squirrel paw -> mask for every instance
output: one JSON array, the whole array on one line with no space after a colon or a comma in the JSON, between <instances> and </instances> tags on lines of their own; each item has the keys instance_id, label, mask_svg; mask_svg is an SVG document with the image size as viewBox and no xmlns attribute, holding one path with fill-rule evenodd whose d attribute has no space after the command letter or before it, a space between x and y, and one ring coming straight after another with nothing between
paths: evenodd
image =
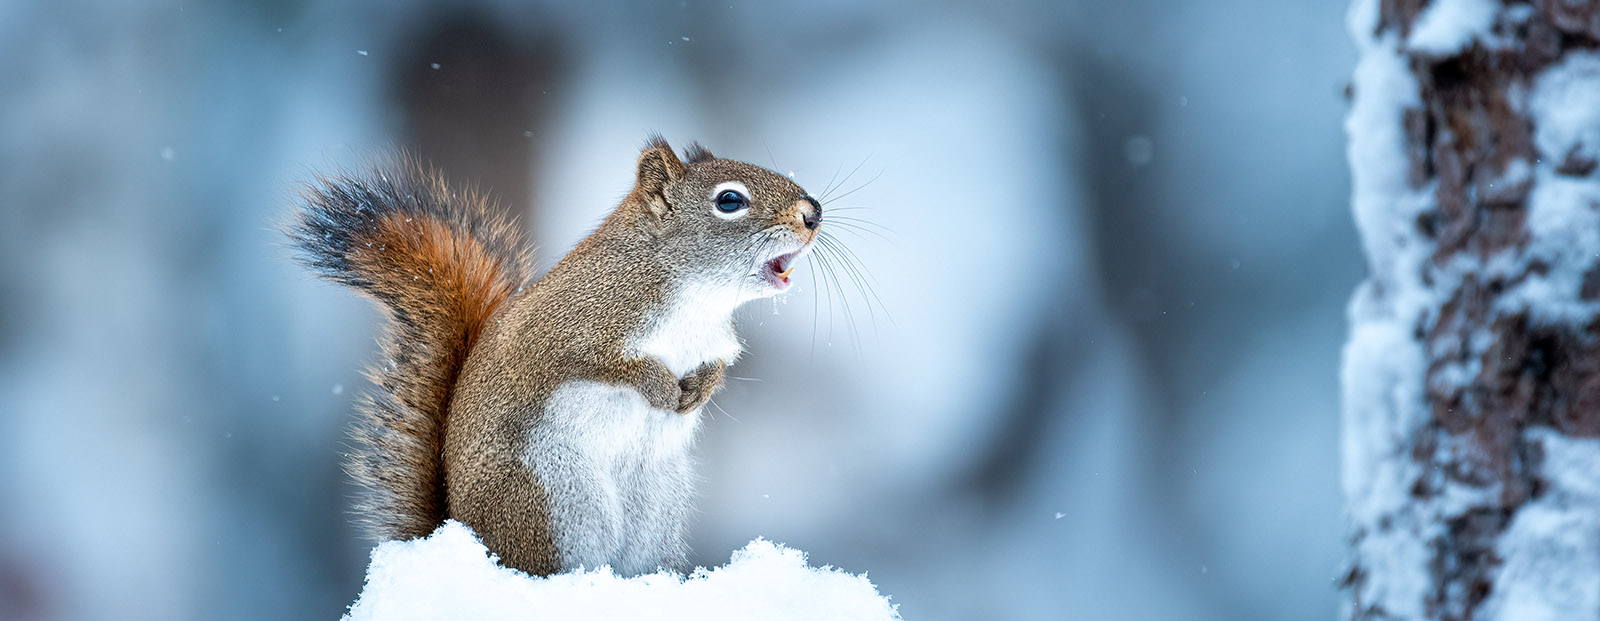
<instances>
[{"instance_id":1,"label":"squirrel paw","mask_svg":"<svg viewBox=\"0 0 1600 621\"><path fill-rule=\"evenodd\" d=\"M704 364L679 382L681 397L674 410L681 414L687 414L703 406L722 385L725 375L726 363L720 359Z\"/></svg>"},{"instance_id":2,"label":"squirrel paw","mask_svg":"<svg viewBox=\"0 0 1600 621\"><path fill-rule=\"evenodd\" d=\"M640 393L650 407L663 410L675 411L682 401L682 391L678 379L663 365L656 360L633 360L625 365L616 381L629 385Z\"/></svg>"}]
</instances>

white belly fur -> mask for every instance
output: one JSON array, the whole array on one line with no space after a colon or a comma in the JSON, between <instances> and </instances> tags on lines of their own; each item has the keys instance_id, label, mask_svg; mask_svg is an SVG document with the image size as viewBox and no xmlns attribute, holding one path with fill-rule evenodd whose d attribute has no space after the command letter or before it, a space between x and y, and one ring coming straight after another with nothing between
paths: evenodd
<instances>
[{"instance_id":1,"label":"white belly fur","mask_svg":"<svg viewBox=\"0 0 1600 621\"><path fill-rule=\"evenodd\" d=\"M715 289L692 289L673 296L678 302L671 304L644 328L642 332L626 344L625 349L630 355L654 357L664 363L672 373L682 378L704 363L719 359L731 365L740 353L741 347L732 329L731 314L744 299L737 290Z\"/></svg>"},{"instance_id":2,"label":"white belly fur","mask_svg":"<svg viewBox=\"0 0 1600 621\"><path fill-rule=\"evenodd\" d=\"M551 395L532 435L525 460L547 492L553 532L566 570L609 565L622 576L649 573L663 566L680 570L687 569L686 529L692 509L694 475L690 449L699 424L700 410L685 414L651 408L636 390L587 380L562 383ZM741 351L731 327L731 313L742 299L723 290L699 290L690 295L682 294L624 347L629 355L656 358L681 378L708 361L720 359L731 364Z\"/></svg>"},{"instance_id":3,"label":"white belly fur","mask_svg":"<svg viewBox=\"0 0 1600 621\"><path fill-rule=\"evenodd\" d=\"M650 408L635 390L591 381L576 381L563 384L553 393L531 440L526 460L547 492L555 542L561 551L564 570L609 565L622 576L649 573L663 566L681 570L686 562L685 527L692 507L693 473L689 451L699 420L699 411L685 415Z\"/></svg>"}]
</instances>

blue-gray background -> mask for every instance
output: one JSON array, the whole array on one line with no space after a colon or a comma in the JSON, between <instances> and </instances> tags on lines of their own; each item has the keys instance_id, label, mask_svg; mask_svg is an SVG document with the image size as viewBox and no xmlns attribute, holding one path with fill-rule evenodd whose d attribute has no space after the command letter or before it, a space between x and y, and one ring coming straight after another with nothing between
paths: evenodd
<instances>
[{"instance_id":1,"label":"blue-gray background","mask_svg":"<svg viewBox=\"0 0 1600 621\"><path fill-rule=\"evenodd\" d=\"M785 301L752 303L739 320L749 345L701 436L703 499L694 542L698 562L715 565L756 535L808 550L812 562L867 573L910 619L1308 619L1334 616L1343 530L1338 487L1338 373L1344 302L1362 270L1347 207L1341 95L1352 60L1341 2L1251 0L1076 2L567 3L338 1L232 2L26 0L0 3L0 524L0 619L333 619L359 592L368 548L346 519L350 487L337 462L378 317L364 300L312 279L289 262L273 227L310 171L355 162L391 145L414 148L459 180L492 188L528 225L548 266L627 192L635 149L650 130L792 174L813 191L861 165L833 210L886 227L883 237L835 228L871 273L882 309L845 280L830 298L811 261Z\"/></svg>"}]
</instances>

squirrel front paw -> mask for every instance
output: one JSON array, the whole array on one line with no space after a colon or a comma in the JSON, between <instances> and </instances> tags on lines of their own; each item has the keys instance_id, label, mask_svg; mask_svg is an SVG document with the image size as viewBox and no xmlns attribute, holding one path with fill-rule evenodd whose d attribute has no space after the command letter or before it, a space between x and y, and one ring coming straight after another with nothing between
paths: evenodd
<instances>
[{"instance_id":1,"label":"squirrel front paw","mask_svg":"<svg viewBox=\"0 0 1600 621\"><path fill-rule=\"evenodd\" d=\"M677 410L682 400L682 391L678 379L661 363L653 359L634 359L628 361L607 375L614 375L608 380L629 386L639 392L651 408L673 411Z\"/></svg>"},{"instance_id":2,"label":"squirrel front paw","mask_svg":"<svg viewBox=\"0 0 1600 621\"><path fill-rule=\"evenodd\" d=\"M679 381L679 386L681 393L680 400L675 409L679 414L687 414L703 406L723 383L725 376L726 363L719 359L702 365L691 374Z\"/></svg>"}]
</instances>

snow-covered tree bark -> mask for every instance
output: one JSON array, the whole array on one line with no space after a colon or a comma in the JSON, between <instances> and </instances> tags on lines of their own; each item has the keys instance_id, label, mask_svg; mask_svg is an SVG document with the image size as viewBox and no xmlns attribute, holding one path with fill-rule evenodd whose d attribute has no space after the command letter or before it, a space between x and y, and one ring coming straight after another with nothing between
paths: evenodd
<instances>
[{"instance_id":1,"label":"snow-covered tree bark","mask_svg":"<svg viewBox=\"0 0 1600 621\"><path fill-rule=\"evenodd\" d=\"M1353 619L1600 619L1600 373L1600 14L1600 2L1585 0L1354 0L1348 23L1359 53L1347 126L1355 215L1371 272L1350 303L1351 332L1344 359L1343 485L1352 526L1346 617Z\"/></svg>"}]
</instances>

